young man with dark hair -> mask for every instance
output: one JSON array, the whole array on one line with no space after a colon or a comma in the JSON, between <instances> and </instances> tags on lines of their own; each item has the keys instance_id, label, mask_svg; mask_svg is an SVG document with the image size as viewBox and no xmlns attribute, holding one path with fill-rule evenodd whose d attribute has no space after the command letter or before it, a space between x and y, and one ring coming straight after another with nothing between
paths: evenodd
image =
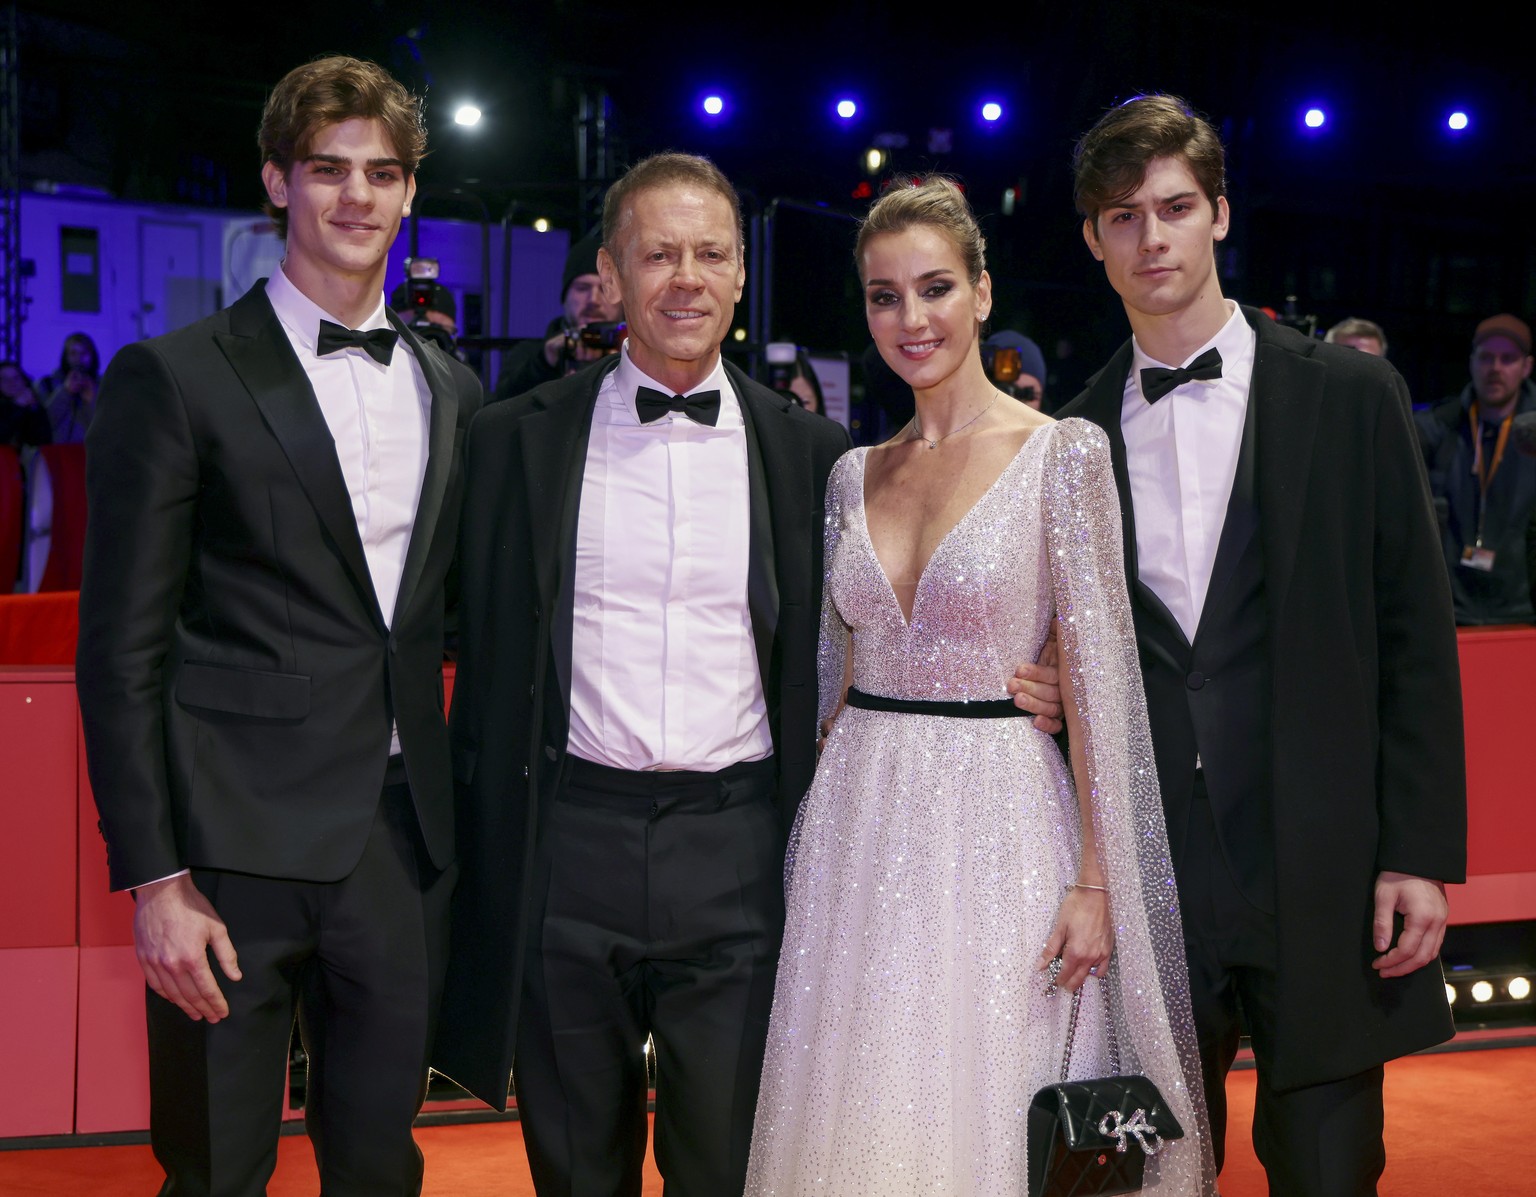
<instances>
[{"instance_id":1,"label":"young man with dark hair","mask_svg":"<svg viewBox=\"0 0 1536 1197\"><path fill-rule=\"evenodd\" d=\"M1453 1031L1437 958L1447 914L1444 885L1464 877L1465 793L1456 642L1433 513L1401 379L1385 360L1307 339L1222 296L1214 255L1232 220L1216 131L1175 96L1141 96L1110 111L1076 147L1076 192L1085 240L1123 302L1134 336L1060 415L1088 417L1108 432L1122 509L1126 566L1188 950L1194 1013L1218 1165L1226 1127L1224 1080L1239 1043L1239 1012L1252 1038L1259 1076L1253 1139L1275 1195L1373 1194L1382 1168L1382 1062L1448 1038Z\"/></svg>"},{"instance_id":2,"label":"young man with dark hair","mask_svg":"<svg viewBox=\"0 0 1536 1197\"><path fill-rule=\"evenodd\" d=\"M86 538L77 674L91 776L114 887L135 893L134 943L148 984L152 1143L170 1194L260 1195L274 1167L295 1008L309 1055L305 1111L325 1194L416 1194L422 1175L410 1128L425 1092L428 1054L443 970L455 847L441 669L445 576L454 551L461 496L461 438L481 391L468 370L411 334L384 306L385 259L412 198L424 141L418 102L378 66L330 57L292 71L269 97L260 135L269 208L287 238L282 267L226 310L180 331L124 348L109 367L87 446L91 519Z\"/></svg>"}]
</instances>

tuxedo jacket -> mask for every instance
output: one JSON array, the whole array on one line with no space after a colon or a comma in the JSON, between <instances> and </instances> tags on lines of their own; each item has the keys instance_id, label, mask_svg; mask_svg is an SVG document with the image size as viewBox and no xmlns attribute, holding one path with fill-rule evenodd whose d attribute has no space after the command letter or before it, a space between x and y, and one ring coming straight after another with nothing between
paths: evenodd
<instances>
[{"instance_id":1,"label":"tuxedo jacket","mask_svg":"<svg viewBox=\"0 0 1536 1197\"><path fill-rule=\"evenodd\" d=\"M1218 826L1242 826L1245 812L1224 818L1234 803L1268 804L1252 834L1268 835L1279 960L1271 1085L1281 1090L1341 1078L1449 1037L1452 1030L1439 967L1432 965L1403 978L1382 980L1370 966L1374 879L1384 869L1455 883L1465 878L1465 783L1458 657L1450 599L1432 504L1401 377L1382 358L1314 341L1243 308L1258 337L1243 449L1202 618L1192 645L1138 575L1135 523L1120 416L1132 351L1129 341L1060 415L1091 419L1108 433L1122 512L1126 569L1148 697L1157 765L1174 850L1188 810L1198 751ZM1237 661L1201 652L1213 604L1234 601L1229 584L1254 548L1262 551L1265 694L1257 706L1219 701L1221 675ZM1259 793L1248 789L1242 766L1245 754L1265 760ZM1200 667L1182 675L1179 645ZM1245 845L1229 844L1240 861Z\"/></svg>"},{"instance_id":2,"label":"tuxedo jacket","mask_svg":"<svg viewBox=\"0 0 1536 1197\"><path fill-rule=\"evenodd\" d=\"M422 831L434 864L446 867L454 853L450 760L442 699L444 583L456 546L464 430L480 399L480 384L467 369L394 322L415 355L431 393L427 463L395 610L388 624L376 598L332 438L307 377L267 299L263 280L231 307L185 329L123 348L110 364L87 445L88 524L81 595L77 677L92 782L115 888L135 886L193 866L323 883L347 876L362 853L379 801L394 719Z\"/></svg>"},{"instance_id":3,"label":"tuxedo jacket","mask_svg":"<svg viewBox=\"0 0 1536 1197\"><path fill-rule=\"evenodd\" d=\"M618 359L614 357L512 400L487 406L471 428L461 551L462 587L460 658L454 688L451 724L460 845L451 960L433 1065L497 1108L505 1108L527 934L527 909L535 848L565 755L568 736L575 541L589 435L598 389ZM750 505L748 601L777 765L776 797L785 834L814 773L817 699L816 653L821 603L824 494L830 468L850 443L845 429L758 385L728 363L725 368L742 408L746 426Z\"/></svg>"}]
</instances>

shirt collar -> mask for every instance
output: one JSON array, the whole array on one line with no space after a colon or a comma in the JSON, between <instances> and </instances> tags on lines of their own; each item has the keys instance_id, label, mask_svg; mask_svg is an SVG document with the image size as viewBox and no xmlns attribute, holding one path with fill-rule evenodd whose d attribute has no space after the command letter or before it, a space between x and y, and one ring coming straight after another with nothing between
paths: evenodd
<instances>
[{"instance_id":1,"label":"shirt collar","mask_svg":"<svg viewBox=\"0 0 1536 1197\"><path fill-rule=\"evenodd\" d=\"M626 339L621 349L619 363L614 372L618 404L635 424L640 423L636 406L636 393L639 387L646 386L670 396L676 393L651 377L634 362ZM682 393L687 396L710 390L719 390L721 398L721 408L717 428L741 426L743 420L740 414L734 389L725 370L723 355L717 357L714 368L702 381Z\"/></svg>"},{"instance_id":2,"label":"shirt collar","mask_svg":"<svg viewBox=\"0 0 1536 1197\"><path fill-rule=\"evenodd\" d=\"M312 354L315 350L321 321L329 321L346 327L346 323L319 306L294 285L280 266L267 281L266 294L278 318L298 342ZM371 315L356 327L363 331L390 327L384 297L381 290L377 305Z\"/></svg>"},{"instance_id":3,"label":"shirt collar","mask_svg":"<svg viewBox=\"0 0 1536 1197\"><path fill-rule=\"evenodd\" d=\"M1253 356L1254 331L1235 302L1228 298L1229 318L1211 339L1199 347L1182 362L1170 364L1153 359L1132 335L1133 354L1130 375L1134 382L1137 393L1141 398L1141 371L1148 367L1182 368L1211 348L1217 349L1222 359L1224 379L1237 381L1241 385L1246 385L1247 373L1234 373L1234 367Z\"/></svg>"}]
</instances>

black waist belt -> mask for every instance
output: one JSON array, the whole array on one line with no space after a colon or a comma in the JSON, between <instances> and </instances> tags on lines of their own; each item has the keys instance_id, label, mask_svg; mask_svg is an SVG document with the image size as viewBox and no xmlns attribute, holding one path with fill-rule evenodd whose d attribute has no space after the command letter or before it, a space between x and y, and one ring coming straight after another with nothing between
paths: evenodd
<instances>
[{"instance_id":1,"label":"black waist belt","mask_svg":"<svg viewBox=\"0 0 1536 1197\"><path fill-rule=\"evenodd\" d=\"M957 718L985 718L1032 717L1032 713L1016 707L1012 699L958 701L937 701L895 698L872 695L850 686L846 700L848 705L867 710L939 716Z\"/></svg>"}]
</instances>

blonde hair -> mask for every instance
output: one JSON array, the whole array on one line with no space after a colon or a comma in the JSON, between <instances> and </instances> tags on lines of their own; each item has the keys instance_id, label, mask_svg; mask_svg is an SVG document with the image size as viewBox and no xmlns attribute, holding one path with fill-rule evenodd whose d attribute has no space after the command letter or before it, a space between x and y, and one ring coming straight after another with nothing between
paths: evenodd
<instances>
[{"instance_id":1,"label":"blonde hair","mask_svg":"<svg viewBox=\"0 0 1536 1197\"><path fill-rule=\"evenodd\" d=\"M936 175L923 178L907 175L893 177L884 194L873 206L859 228L855 249L856 264L862 280L864 252L870 240L878 235L899 233L916 226L936 227L953 242L959 252L971 286L978 284L985 267L985 240L969 204L957 183L952 178Z\"/></svg>"}]
</instances>

